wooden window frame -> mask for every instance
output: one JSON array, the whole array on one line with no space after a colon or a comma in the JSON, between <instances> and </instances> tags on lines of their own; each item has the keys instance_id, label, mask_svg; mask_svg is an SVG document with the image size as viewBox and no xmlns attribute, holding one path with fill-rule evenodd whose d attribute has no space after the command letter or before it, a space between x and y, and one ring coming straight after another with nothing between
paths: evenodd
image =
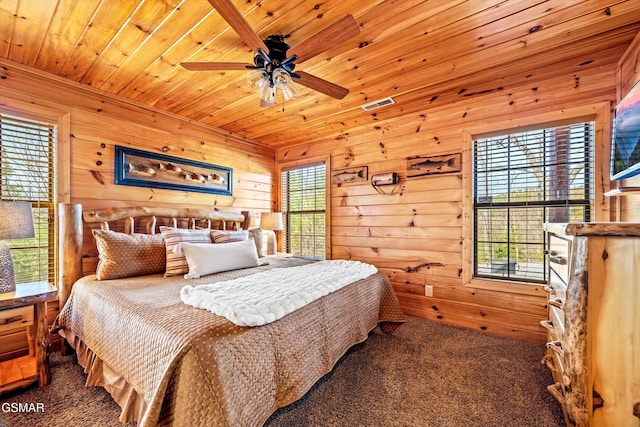
<instances>
[{"instance_id":1,"label":"wooden window frame","mask_svg":"<svg viewBox=\"0 0 640 427\"><path fill-rule=\"evenodd\" d=\"M55 155L55 182L53 206L53 236L49 236L54 247L54 257L52 261L54 265L50 266L54 271L54 279L52 285L57 286L60 280L58 267L59 263L65 261L60 259L60 254L58 231L59 227L58 220L58 211L57 207L59 203L70 203L71 149L70 137L71 119L71 113L35 103L22 101L8 96L3 96L3 103L0 107L0 114L22 118L28 120L38 121L50 124L56 127L56 138L54 142L56 146Z\"/></svg>"},{"instance_id":2,"label":"wooden window frame","mask_svg":"<svg viewBox=\"0 0 640 427\"><path fill-rule=\"evenodd\" d=\"M483 279L473 277L474 224L473 199L474 173L473 168L473 140L491 134L518 132L534 128L549 127L574 121L595 121L594 152L594 221L610 221L610 201L603 195L609 188L609 164L611 133L611 114L609 102L534 114L529 113L510 117L487 124L480 124L463 129L463 158L462 162L463 182L463 260L461 276L465 286L473 288L493 290L512 293L534 295L544 295L543 285L496 279Z\"/></svg>"},{"instance_id":3,"label":"wooden window frame","mask_svg":"<svg viewBox=\"0 0 640 427\"><path fill-rule=\"evenodd\" d=\"M322 156L296 161L279 163L276 168L277 180L277 187L275 210L282 211L282 183L281 181L282 173L291 170L296 169L324 164L325 170L325 227L325 259L331 259L331 242L330 187L330 157L326 156Z\"/></svg>"}]
</instances>

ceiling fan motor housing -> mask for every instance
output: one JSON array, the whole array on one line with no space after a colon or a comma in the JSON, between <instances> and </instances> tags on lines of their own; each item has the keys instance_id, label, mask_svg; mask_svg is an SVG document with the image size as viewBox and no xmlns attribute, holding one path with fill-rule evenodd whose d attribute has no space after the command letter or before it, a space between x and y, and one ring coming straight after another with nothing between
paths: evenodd
<instances>
[{"instance_id":1,"label":"ceiling fan motor housing","mask_svg":"<svg viewBox=\"0 0 640 427\"><path fill-rule=\"evenodd\" d=\"M264 41L264 42L268 49L268 59L259 53L254 56L254 62L257 67L261 68L270 73L275 69L281 67L290 72L296 67L292 60L285 62L287 58L286 54L290 46L284 41L284 37L280 35L269 35Z\"/></svg>"}]
</instances>

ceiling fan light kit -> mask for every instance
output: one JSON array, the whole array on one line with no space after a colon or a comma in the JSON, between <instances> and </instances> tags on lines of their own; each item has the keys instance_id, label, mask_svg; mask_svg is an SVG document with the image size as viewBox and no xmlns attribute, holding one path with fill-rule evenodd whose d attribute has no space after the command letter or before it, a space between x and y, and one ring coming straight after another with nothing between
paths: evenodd
<instances>
[{"instance_id":1,"label":"ceiling fan light kit","mask_svg":"<svg viewBox=\"0 0 640 427\"><path fill-rule=\"evenodd\" d=\"M255 88L260 95L260 107L272 107L275 103L278 91L282 93L284 100L288 101L298 96L298 91L292 81L292 77L300 77L292 72L295 67L294 61L297 57L293 55L287 58L286 53L290 46L284 42L283 37L278 35L270 35L264 42L270 51L268 55L262 48L257 48L257 52L254 57L254 71L247 76L247 81L250 87Z\"/></svg>"},{"instance_id":2,"label":"ceiling fan light kit","mask_svg":"<svg viewBox=\"0 0 640 427\"><path fill-rule=\"evenodd\" d=\"M278 91L282 93L283 100L288 101L298 96L299 92L294 84L293 79L302 85L337 99L342 99L349 93L348 89L304 72L293 72L297 61L303 62L344 41L360 33L360 28L352 15L347 15L292 48L284 40L281 35L271 35L262 41L230 0L209 0L209 2L228 23L248 46L255 50L254 64L214 62L185 62L180 64L186 69L194 71L213 70L253 70L247 77L247 83L259 93L261 107L274 107Z\"/></svg>"}]
</instances>

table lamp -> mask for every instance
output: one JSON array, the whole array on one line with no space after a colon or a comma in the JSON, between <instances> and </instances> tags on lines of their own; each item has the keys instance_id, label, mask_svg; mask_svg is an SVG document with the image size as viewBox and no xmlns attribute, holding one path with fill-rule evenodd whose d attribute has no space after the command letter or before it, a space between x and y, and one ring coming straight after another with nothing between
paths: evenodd
<instances>
[{"instance_id":1,"label":"table lamp","mask_svg":"<svg viewBox=\"0 0 640 427\"><path fill-rule=\"evenodd\" d=\"M277 253L277 243L275 231L283 230L283 218L281 212L266 212L261 214L260 223L260 228L264 230L268 230L270 235L268 239L267 254L271 255Z\"/></svg>"},{"instance_id":2,"label":"table lamp","mask_svg":"<svg viewBox=\"0 0 640 427\"><path fill-rule=\"evenodd\" d=\"M16 288L13 262L9 247L5 240L32 238L35 236L31 202L0 201L0 293L13 292Z\"/></svg>"}]
</instances>

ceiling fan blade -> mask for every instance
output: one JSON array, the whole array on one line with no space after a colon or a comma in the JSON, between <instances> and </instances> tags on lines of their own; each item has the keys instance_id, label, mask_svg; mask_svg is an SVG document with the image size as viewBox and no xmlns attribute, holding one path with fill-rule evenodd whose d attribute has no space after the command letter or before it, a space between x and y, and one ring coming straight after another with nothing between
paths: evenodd
<instances>
[{"instance_id":1,"label":"ceiling fan blade","mask_svg":"<svg viewBox=\"0 0 640 427\"><path fill-rule=\"evenodd\" d=\"M231 2L230 0L208 0L209 2L216 10L235 31L245 43L248 46L253 50L260 48L268 52L268 49L263 41L251 27L238 10Z\"/></svg>"},{"instance_id":2,"label":"ceiling fan blade","mask_svg":"<svg viewBox=\"0 0 640 427\"><path fill-rule=\"evenodd\" d=\"M254 67L253 64L234 62L184 62L179 64L186 69L192 71L198 71L221 70L245 70L250 69L247 67Z\"/></svg>"},{"instance_id":3,"label":"ceiling fan blade","mask_svg":"<svg viewBox=\"0 0 640 427\"><path fill-rule=\"evenodd\" d=\"M349 93L348 89L335 84L302 71L296 71L295 74L299 75L299 79L296 79L296 82L307 87L337 99L342 99Z\"/></svg>"},{"instance_id":4,"label":"ceiling fan blade","mask_svg":"<svg viewBox=\"0 0 640 427\"><path fill-rule=\"evenodd\" d=\"M325 28L309 38L294 46L287 51L287 56L298 55L297 63L300 63L315 56L333 46L354 37L360 33L360 28L354 17L349 14Z\"/></svg>"}]
</instances>

